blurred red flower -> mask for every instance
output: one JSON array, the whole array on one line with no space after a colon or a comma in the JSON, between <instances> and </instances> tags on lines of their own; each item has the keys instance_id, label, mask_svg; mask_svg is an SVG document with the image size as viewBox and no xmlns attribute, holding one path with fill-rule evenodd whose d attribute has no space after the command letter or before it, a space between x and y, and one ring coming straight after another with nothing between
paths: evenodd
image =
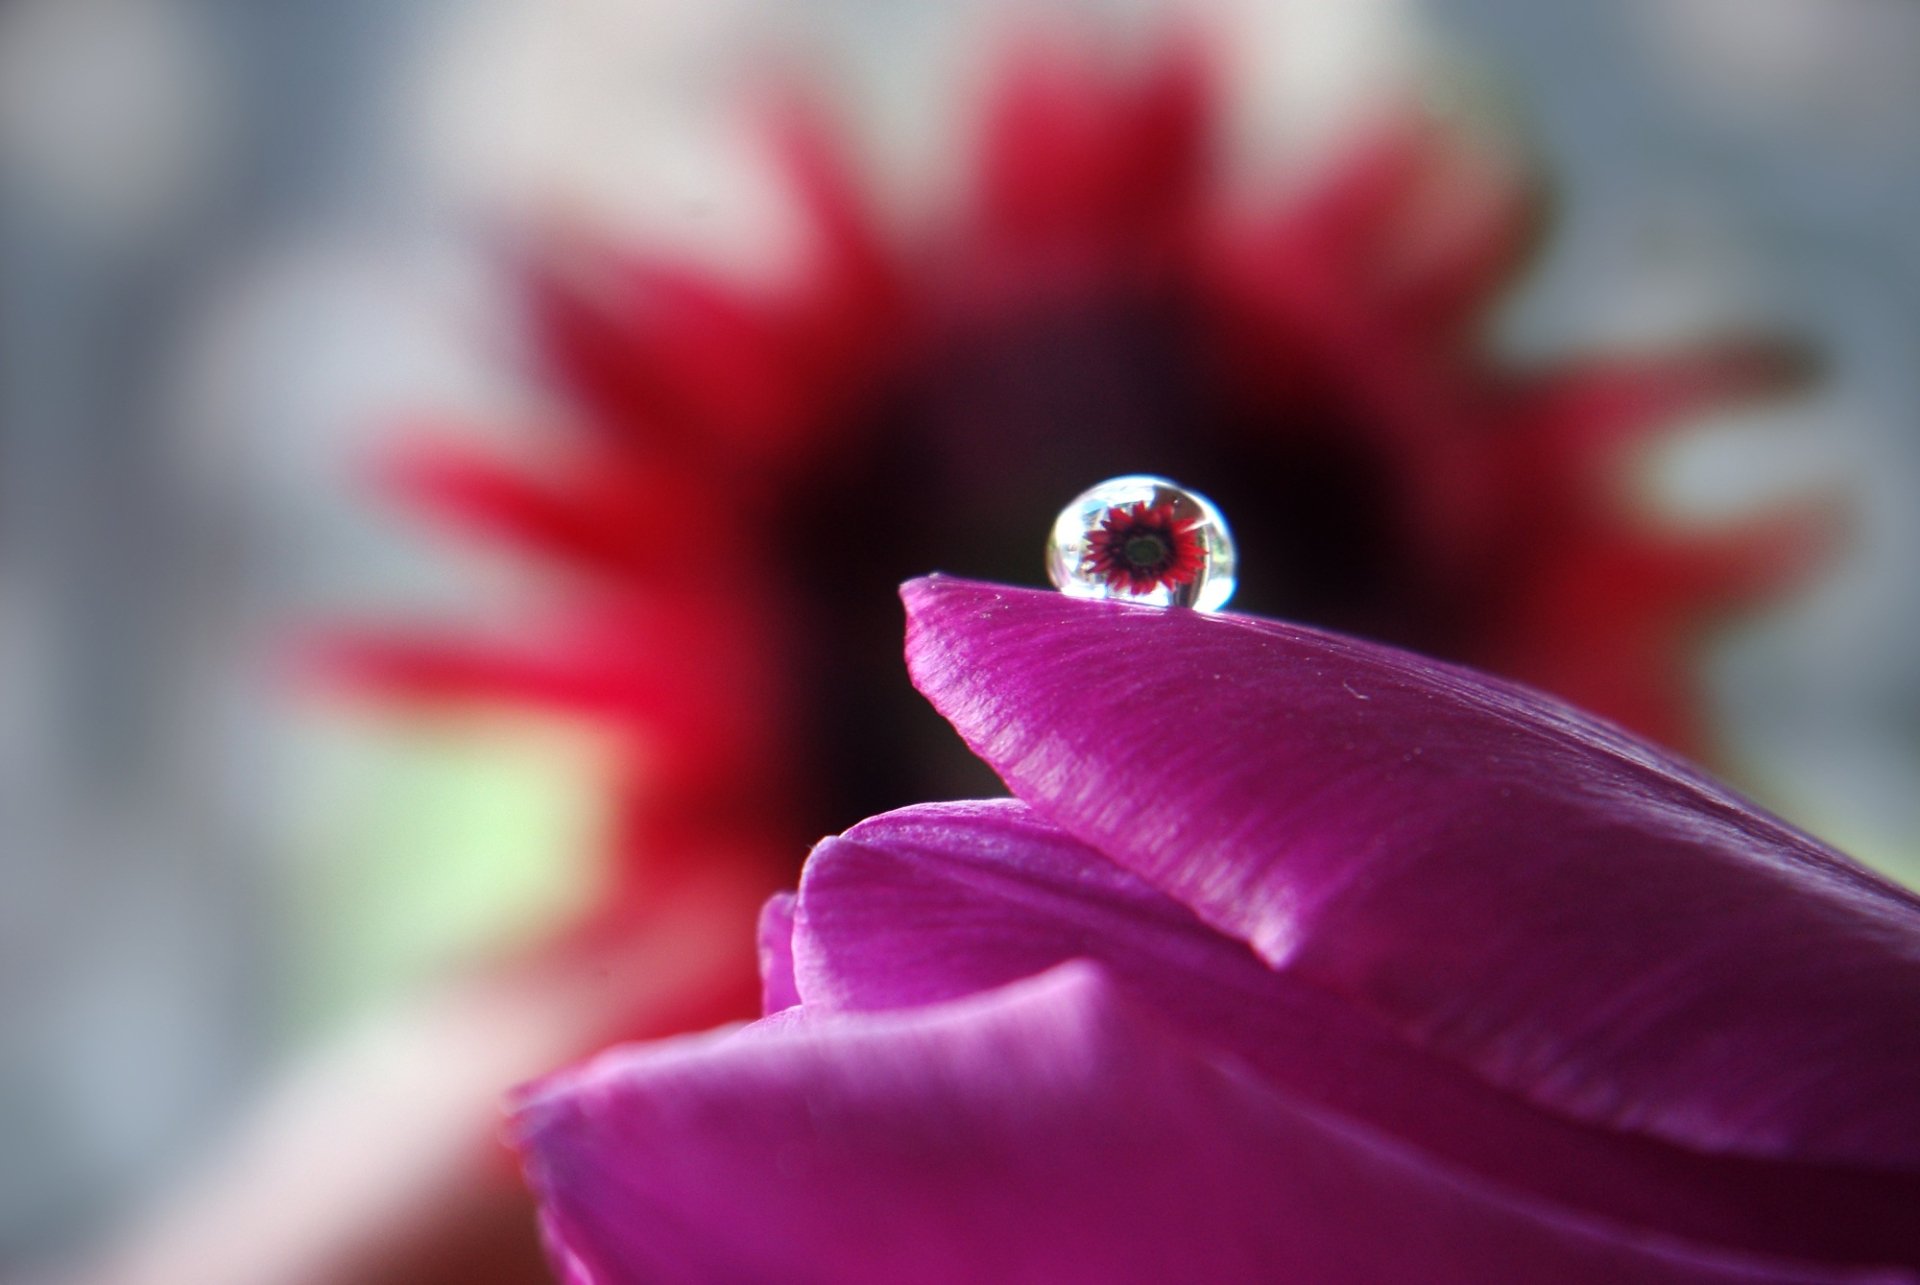
<instances>
[{"instance_id":1,"label":"blurred red flower","mask_svg":"<svg viewBox=\"0 0 1920 1285\"><path fill-rule=\"evenodd\" d=\"M819 112L788 103L777 136L810 246L801 269L775 283L749 283L626 249L572 242L525 271L526 300L542 366L575 415L537 467L490 456L452 434L420 434L397 453L390 476L410 502L570 577L572 592L512 645L392 635L355 640L339 658L357 681L405 700L495 700L596 720L618 744L614 891L591 942L632 931L631 906L664 913L676 883L723 862L766 885L790 878L810 838L910 801L984 793L992 780L901 681L895 585L930 568L1012 582L1033 580L1056 508L1102 476L1146 472L1179 478L1221 503L1243 550L1238 606L1360 634L1522 678L1684 751L1703 748L1690 649L1705 626L1799 576L1829 534L1824 514L1801 509L1704 535L1663 529L1635 512L1624 476L1638 447L1693 413L1786 387L1801 366L1781 345L1741 337L1643 356L1606 355L1528 370L1489 357L1485 323L1527 259L1541 225L1541 194L1514 164L1403 112L1282 195L1250 206L1232 196L1220 170L1216 79L1193 46L1176 44L1128 72L1038 47L1012 60L991 95L963 200L934 225L903 230L870 204L855 165ZM615 1022L593 1039L659 1032L653 996L647 1021ZM719 994L751 1011L746 982L730 973Z\"/></svg>"},{"instance_id":2,"label":"blurred red flower","mask_svg":"<svg viewBox=\"0 0 1920 1285\"><path fill-rule=\"evenodd\" d=\"M776 286L750 286L639 253L576 245L526 274L540 358L578 415L538 475L444 438L414 442L393 472L410 501L576 576L579 592L510 651L455 640L379 642L356 655L363 672L396 694L513 701L601 719L632 740L621 854L644 870L744 845L796 862L802 841L865 814L977 783L932 717L871 678L895 667L893 585L929 567L1017 581L1034 578L1040 541L1058 504L1103 475L1149 471L1176 477L1220 501L1244 549L1241 606L1347 630L1530 680L1683 751L1703 748L1690 645L1706 624L1786 584L1824 543L1824 516L1801 510L1705 535L1659 528L1634 510L1624 474L1644 440L1700 411L1783 387L1800 365L1782 345L1743 338L1639 357L1601 356L1528 371L1489 359L1482 330L1536 240L1540 193L1510 165L1407 115L1375 130L1296 191L1261 208L1239 209L1216 174L1214 80L1191 47L1175 46L1137 74L1106 73L1075 57L1031 52L1011 65L990 101L967 200L942 226L901 237L869 206L852 166L816 112L789 111L780 140L814 250L802 273Z\"/></svg>"}]
</instances>

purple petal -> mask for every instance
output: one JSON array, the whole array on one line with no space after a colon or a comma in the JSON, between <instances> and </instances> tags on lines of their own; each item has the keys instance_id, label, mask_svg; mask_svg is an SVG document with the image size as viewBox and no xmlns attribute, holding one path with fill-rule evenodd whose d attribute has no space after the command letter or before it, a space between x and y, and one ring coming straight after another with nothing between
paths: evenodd
<instances>
[{"instance_id":1,"label":"purple petal","mask_svg":"<svg viewBox=\"0 0 1920 1285\"><path fill-rule=\"evenodd\" d=\"M1293 973L1273 971L1245 946L1207 927L1193 913L1012 800L915 806L868 820L816 847L806 866L792 945L801 996L810 1011L906 1008L945 1001L1019 980L1076 957L1095 960L1139 999L1200 1044L1234 1055L1286 1093L1364 1124L1491 1182L1631 1224L1697 1240L1825 1261L1920 1263L1920 1180L1701 1154L1647 1138L1574 1123L1500 1091L1452 1063L1413 1047L1376 1020Z\"/></svg>"},{"instance_id":2,"label":"purple petal","mask_svg":"<svg viewBox=\"0 0 1920 1285\"><path fill-rule=\"evenodd\" d=\"M1092 966L1083 963L979 997L909 1013L829 1017L729 1038L706 1037L617 1052L557 1081L522 1106L518 1126L558 1255L578 1279L601 1285L646 1281L972 1282L1295 1281L1319 1285L1388 1281L1723 1282L1911 1279L1898 1274L1830 1273L1795 1265L1710 1254L1673 1241L1640 1239L1499 1196L1209 1062L1121 999Z\"/></svg>"},{"instance_id":3,"label":"purple petal","mask_svg":"<svg viewBox=\"0 0 1920 1285\"><path fill-rule=\"evenodd\" d=\"M801 1000L795 985L793 943L797 895L790 892L777 892L762 906L757 929L758 961L762 982L762 1012L770 1015L798 1004Z\"/></svg>"},{"instance_id":4,"label":"purple petal","mask_svg":"<svg viewBox=\"0 0 1920 1285\"><path fill-rule=\"evenodd\" d=\"M1274 621L1069 600L1059 595L933 577L907 584L909 662L916 684L1019 795L1051 821L1161 888L1277 966L1362 1005L1410 1039L1554 1110L1711 1150L1920 1170L1920 903L1651 748L1541 696L1452 666Z\"/></svg>"}]
</instances>

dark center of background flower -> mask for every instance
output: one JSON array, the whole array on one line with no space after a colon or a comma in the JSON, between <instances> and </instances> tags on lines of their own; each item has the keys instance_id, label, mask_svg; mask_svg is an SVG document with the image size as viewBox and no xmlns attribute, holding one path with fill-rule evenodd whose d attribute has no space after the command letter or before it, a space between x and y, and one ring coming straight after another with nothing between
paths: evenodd
<instances>
[{"instance_id":1,"label":"dark center of background flower","mask_svg":"<svg viewBox=\"0 0 1920 1285\"><path fill-rule=\"evenodd\" d=\"M930 569L1017 584L1039 583L1045 535L1061 503L1102 477L1143 472L1175 477L1217 500L1234 531L1242 559L1234 608L1352 630L1434 651L1448 650L1434 614L1408 607L1426 595L1407 551L1392 463L1372 449L1334 397L1306 391L1290 406L1261 405L1245 396L1232 371L1219 368L1204 321L1182 295L1169 288L1088 299L940 332L867 408L865 425L807 487L794 489L776 530L839 528L875 533L863 552L823 574L811 557L798 558L790 577L802 590L798 687L809 703L801 721L816 738L813 831L824 833L913 800L997 795L1003 790L900 676L896 584ZM1119 532L1122 563L1150 572L1161 568L1174 549L1157 529L1136 527Z\"/></svg>"}]
</instances>

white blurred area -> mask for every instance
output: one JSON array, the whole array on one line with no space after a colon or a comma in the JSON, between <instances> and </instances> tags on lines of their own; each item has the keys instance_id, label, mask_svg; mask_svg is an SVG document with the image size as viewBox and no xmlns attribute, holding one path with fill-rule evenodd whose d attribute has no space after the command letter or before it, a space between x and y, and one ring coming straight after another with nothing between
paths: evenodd
<instances>
[{"instance_id":1,"label":"white blurred area","mask_svg":"<svg viewBox=\"0 0 1920 1285\"><path fill-rule=\"evenodd\" d=\"M1920 9L1870 0L1642 0L1610 7L1531 7L1522 0L1437 0L1426 12L1453 45L1499 73L1558 179L1560 218L1545 261L1510 319L1529 345L1547 350L1597 341L1645 342L1728 324L1769 324L1813 342L1826 372L1811 396L1702 426L1668 454L1660 494L1681 515L1720 516L1799 489L1837 488L1853 513L1848 554L1806 594L1724 641L1711 662L1713 710L1726 765L1749 791L1823 837L1915 884L1920 872L1920 655L1911 642L1920 626L1920 158Z\"/></svg>"},{"instance_id":2,"label":"white blurred area","mask_svg":"<svg viewBox=\"0 0 1920 1285\"><path fill-rule=\"evenodd\" d=\"M202 1172L299 1055L340 1038L377 1048L410 995L570 906L566 851L591 824L564 746L545 756L517 810L441 834L399 816L413 806L449 816L514 770L524 743L511 728L476 758L317 717L294 700L276 658L294 630L335 613L484 611L498 581L367 498L359 470L396 415L426 408L501 427L540 407L519 376L493 251L523 228L581 220L758 272L791 250L743 88L791 72L825 83L873 156L882 193L905 209L934 201L958 176L960 103L1017 5L810 0L422 0L17 0L0 10L0 810L0 1273L54 1265L172 1214L181 1177ZM1579 7L1518 0L1220 0L1184 10L1225 27L1242 155L1307 150L1384 89L1415 87L1444 108L1514 123L1557 180L1559 219L1543 265L1507 321L1515 348L1543 354L1594 344L1646 344L1731 324L1778 324L1824 350L1829 380L1806 399L1702 430L1670 453L1658 493L1679 519L1722 514L1811 485L1855 496L1855 548L1813 592L1725 643L1712 667L1716 723L1746 785L1805 825L1914 881L1920 873L1920 374L1920 7L1867 0L1649 0ZM324 1202L380 1160L377 1131L287 1196ZM313 1146L313 1128L246 1126L262 1173ZM1117 3L1055 5L1146 39L1166 7ZM449 910L464 844L492 844L492 883ZM536 1019L529 1037L483 1065L503 1080L541 1068ZM184 1224L218 1236L225 1198L213 1180ZM304 1208L305 1252L352 1229ZM295 1113L338 1100L298 1087L273 1097ZM257 1260L230 1279L265 1281Z\"/></svg>"}]
</instances>

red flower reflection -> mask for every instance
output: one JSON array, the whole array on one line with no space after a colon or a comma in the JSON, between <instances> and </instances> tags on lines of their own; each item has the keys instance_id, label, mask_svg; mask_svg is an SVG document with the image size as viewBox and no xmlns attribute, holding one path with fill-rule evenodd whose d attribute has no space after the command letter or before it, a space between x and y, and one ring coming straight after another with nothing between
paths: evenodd
<instances>
[{"instance_id":1,"label":"red flower reflection","mask_svg":"<svg viewBox=\"0 0 1920 1285\"><path fill-rule=\"evenodd\" d=\"M1090 538L1085 570L1114 587L1142 594L1161 587L1176 588L1191 583L1205 565L1204 545L1195 530L1199 519L1176 520L1171 504L1150 507L1143 502L1109 509Z\"/></svg>"}]
</instances>

